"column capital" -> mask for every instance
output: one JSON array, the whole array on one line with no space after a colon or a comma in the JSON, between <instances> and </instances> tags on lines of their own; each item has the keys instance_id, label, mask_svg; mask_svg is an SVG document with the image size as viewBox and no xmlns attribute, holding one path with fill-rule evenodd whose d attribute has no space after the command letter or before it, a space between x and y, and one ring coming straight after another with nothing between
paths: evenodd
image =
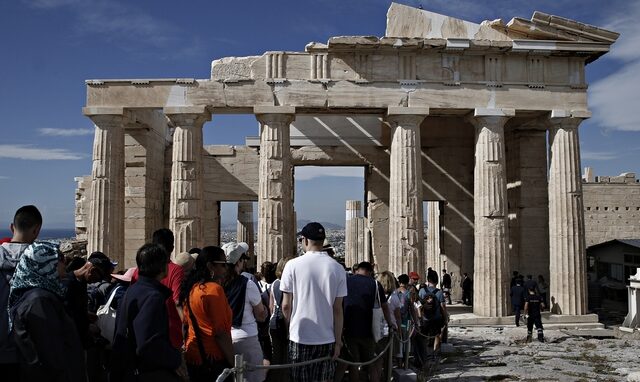
<instances>
[{"instance_id":1,"label":"column capital","mask_svg":"<svg viewBox=\"0 0 640 382\"><path fill-rule=\"evenodd\" d=\"M123 107L85 107L83 110L83 114L92 120L95 125L101 128L118 127L122 127L130 117L130 114Z\"/></svg>"},{"instance_id":2,"label":"column capital","mask_svg":"<svg viewBox=\"0 0 640 382\"><path fill-rule=\"evenodd\" d=\"M181 127L198 126L211 119L211 113L207 110L205 106L187 106L183 107L166 107L163 109L164 113L174 125L181 126Z\"/></svg>"},{"instance_id":3,"label":"column capital","mask_svg":"<svg viewBox=\"0 0 640 382\"><path fill-rule=\"evenodd\" d=\"M579 111L557 110L552 110L549 116L548 121L548 125L550 129L563 129L568 130L573 129L577 129L581 122L591 117L591 112L587 111Z\"/></svg>"},{"instance_id":4,"label":"column capital","mask_svg":"<svg viewBox=\"0 0 640 382\"><path fill-rule=\"evenodd\" d=\"M292 106L254 106L254 113L257 119L260 123L268 125L272 124L277 123L289 124L295 120L295 114L296 108Z\"/></svg>"},{"instance_id":5,"label":"column capital","mask_svg":"<svg viewBox=\"0 0 640 382\"><path fill-rule=\"evenodd\" d=\"M503 128L505 123L512 117L515 116L515 109L501 108L494 109L488 108L475 108L472 116L470 113L466 119L478 129L487 128Z\"/></svg>"}]
</instances>

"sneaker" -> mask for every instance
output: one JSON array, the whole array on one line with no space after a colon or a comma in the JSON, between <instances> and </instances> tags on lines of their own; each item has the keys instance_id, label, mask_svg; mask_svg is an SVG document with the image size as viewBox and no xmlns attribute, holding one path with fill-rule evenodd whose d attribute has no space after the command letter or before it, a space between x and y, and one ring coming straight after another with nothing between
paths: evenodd
<instances>
[{"instance_id":1,"label":"sneaker","mask_svg":"<svg viewBox=\"0 0 640 382\"><path fill-rule=\"evenodd\" d=\"M546 342L545 341L545 340L544 336L540 335L538 337L538 341L542 343Z\"/></svg>"},{"instance_id":2,"label":"sneaker","mask_svg":"<svg viewBox=\"0 0 640 382\"><path fill-rule=\"evenodd\" d=\"M527 344L528 343L532 341L532 336L530 335L528 335L526 339Z\"/></svg>"}]
</instances>

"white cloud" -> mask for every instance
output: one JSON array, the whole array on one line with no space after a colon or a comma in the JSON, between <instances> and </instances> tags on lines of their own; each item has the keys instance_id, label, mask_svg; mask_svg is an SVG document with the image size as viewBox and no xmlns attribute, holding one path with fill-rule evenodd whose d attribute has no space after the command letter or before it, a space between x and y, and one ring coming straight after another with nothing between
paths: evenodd
<instances>
[{"instance_id":1,"label":"white cloud","mask_svg":"<svg viewBox=\"0 0 640 382\"><path fill-rule=\"evenodd\" d=\"M581 153L581 160L604 161L616 159L620 156L617 153L613 152L598 152L582 150Z\"/></svg>"},{"instance_id":2,"label":"white cloud","mask_svg":"<svg viewBox=\"0 0 640 382\"><path fill-rule=\"evenodd\" d=\"M65 149L50 149L34 147L30 145L22 145L0 144L0 158L30 160L77 160L84 159L84 155L77 153L70 152Z\"/></svg>"},{"instance_id":3,"label":"white cloud","mask_svg":"<svg viewBox=\"0 0 640 382\"><path fill-rule=\"evenodd\" d=\"M49 136L59 136L63 137L78 136L93 135L95 130L82 128L72 129L68 129L46 128L41 128L37 130L39 131L40 135Z\"/></svg>"},{"instance_id":4,"label":"white cloud","mask_svg":"<svg viewBox=\"0 0 640 382\"><path fill-rule=\"evenodd\" d=\"M640 2L636 2L625 9L623 13L616 15L606 27L622 34L613 46L610 53L606 57L624 62L623 66L616 72L596 82L589 88L590 104L593 111L594 120L606 130L640 131L640 115L637 111L638 101L637 93L640 88L640 48L640 24L635 21L640 17Z\"/></svg>"},{"instance_id":5,"label":"white cloud","mask_svg":"<svg viewBox=\"0 0 640 382\"><path fill-rule=\"evenodd\" d=\"M169 45L181 47L178 30L166 20L161 20L147 14L142 10L125 2L121 2L110 0L22 0L32 8L43 9L65 8L76 14L76 27L81 35L92 34L98 34L110 42L116 42L118 46L131 48L132 44L152 45L156 47L165 47ZM122 41L127 41L126 45Z\"/></svg>"},{"instance_id":6,"label":"white cloud","mask_svg":"<svg viewBox=\"0 0 640 382\"><path fill-rule=\"evenodd\" d=\"M328 166L324 167L312 166L299 166L295 168L295 179L304 181L322 177L353 177L362 178L364 175L364 171L363 167L350 167Z\"/></svg>"}]
</instances>

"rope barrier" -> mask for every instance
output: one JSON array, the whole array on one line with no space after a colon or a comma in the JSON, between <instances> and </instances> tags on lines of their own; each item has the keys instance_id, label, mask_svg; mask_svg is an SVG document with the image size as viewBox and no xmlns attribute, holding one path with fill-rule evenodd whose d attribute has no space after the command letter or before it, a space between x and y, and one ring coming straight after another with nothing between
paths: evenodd
<instances>
[{"instance_id":1,"label":"rope barrier","mask_svg":"<svg viewBox=\"0 0 640 382\"><path fill-rule=\"evenodd\" d=\"M224 369L220 376L216 380L216 382L222 382L231 375L238 372L260 370L277 370L301 367L334 359L330 356L327 356L312 360L296 363L272 365L253 365L242 362L242 356L236 355L236 364L241 363L233 368ZM393 332L389 337L389 341L383 350L371 360L364 362L353 362L338 358L335 361L343 364L360 368L374 363L380 359L384 354L388 352L393 343L396 338L402 345L410 342L412 338L416 334L428 339L434 339L438 336L430 336L422 333L416 324L412 324L408 330L406 339L401 339L397 332Z\"/></svg>"}]
</instances>

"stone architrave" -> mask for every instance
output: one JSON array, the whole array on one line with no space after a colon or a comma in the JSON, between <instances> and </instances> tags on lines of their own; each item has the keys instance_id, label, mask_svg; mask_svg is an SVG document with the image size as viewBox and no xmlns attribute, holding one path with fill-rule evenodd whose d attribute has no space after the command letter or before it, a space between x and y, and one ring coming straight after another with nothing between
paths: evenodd
<instances>
[{"instance_id":1,"label":"stone architrave","mask_svg":"<svg viewBox=\"0 0 640 382\"><path fill-rule=\"evenodd\" d=\"M254 249L254 238L253 215L253 202L239 202L237 208L237 241L247 243L249 247L248 253L250 258L249 263L249 267L257 267L256 259Z\"/></svg>"},{"instance_id":2,"label":"stone architrave","mask_svg":"<svg viewBox=\"0 0 640 382\"><path fill-rule=\"evenodd\" d=\"M89 213L88 240L87 253L101 251L111 258L124 264L124 129L125 117L123 108L86 108L82 111L95 123L95 131L93 147L93 158L91 184L91 199Z\"/></svg>"},{"instance_id":3,"label":"stone architrave","mask_svg":"<svg viewBox=\"0 0 640 382\"><path fill-rule=\"evenodd\" d=\"M258 250L257 263L261 264L265 261L277 262L281 258L293 255L292 251L294 247L295 235L295 222L289 221L293 216L293 179L290 148L290 125L295 117L295 108L286 106L256 106L253 111L261 125L258 206Z\"/></svg>"},{"instance_id":4,"label":"stone architrave","mask_svg":"<svg viewBox=\"0 0 640 382\"><path fill-rule=\"evenodd\" d=\"M421 152L420 125L429 112L428 107L388 107L387 121L391 127L389 217L389 271L400 274L416 271L420 274L424 274L424 239L423 225Z\"/></svg>"},{"instance_id":5,"label":"stone architrave","mask_svg":"<svg viewBox=\"0 0 640 382\"><path fill-rule=\"evenodd\" d=\"M203 205L202 153L203 147L202 128L204 123L210 119L210 114L205 107L168 107L163 110L174 126L172 159L170 202L169 225L175 236L175 247L174 254L185 252L194 247L203 247Z\"/></svg>"},{"instance_id":6,"label":"stone architrave","mask_svg":"<svg viewBox=\"0 0 640 382\"><path fill-rule=\"evenodd\" d=\"M476 109L470 121L474 124L476 133L474 180L474 222L475 226L474 249L474 314L486 317L498 317L508 314L509 278L508 237L507 182L506 171L504 126L508 119L516 113L513 109Z\"/></svg>"},{"instance_id":7,"label":"stone architrave","mask_svg":"<svg viewBox=\"0 0 640 382\"><path fill-rule=\"evenodd\" d=\"M588 113L582 116L575 116L565 112L553 110L551 114L549 133L550 158L549 183L549 232L550 290L549 299L551 311L558 314L581 315L586 313L587 303L586 265L584 217L580 168L580 157L578 127L584 118L589 117Z\"/></svg>"}]
</instances>

